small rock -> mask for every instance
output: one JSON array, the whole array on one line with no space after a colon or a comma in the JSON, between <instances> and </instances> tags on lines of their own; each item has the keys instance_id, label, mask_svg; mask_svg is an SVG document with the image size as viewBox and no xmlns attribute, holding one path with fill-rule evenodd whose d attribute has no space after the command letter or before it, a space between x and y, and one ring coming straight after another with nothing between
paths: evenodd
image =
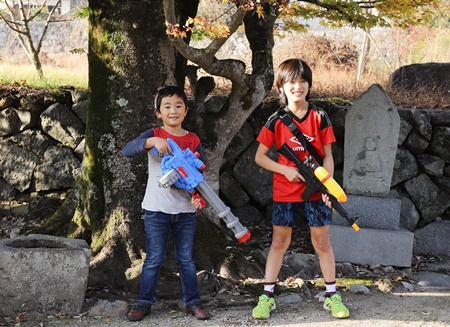
<instances>
[{"instance_id":1,"label":"small rock","mask_svg":"<svg viewBox=\"0 0 450 327\"><path fill-rule=\"evenodd\" d=\"M406 290L411 291L413 291L415 287L414 286L413 284L401 281L403 282L400 283L402 283Z\"/></svg>"},{"instance_id":2,"label":"small rock","mask_svg":"<svg viewBox=\"0 0 450 327\"><path fill-rule=\"evenodd\" d=\"M363 284L353 284L355 285L351 285L348 290L354 294L366 294L364 295L370 294L370 291L368 287L367 287Z\"/></svg>"},{"instance_id":3,"label":"small rock","mask_svg":"<svg viewBox=\"0 0 450 327\"><path fill-rule=\"evenodd\" d=\"M381 292L388 293L392 292L394 286L391 280L386 278L385 279L379 280L374 284L378 286L378 288Z\"/></svg>"},{"instance_id":4,"label":"small rock","mask_svg":"<svg viewBox=\"0 0 450 327\"><path fill-rule=\"evenodd\" d=\"M277 298L277 302L283 304L296 304L303 301L303 299L300 295L296 294L288 294L290 295L285 295L278 297Z\"/></svg>"},{"instance_id":5,"label":"small rock","mask_svg":"<svg viewBox=\"0 0 450 327\"><path fill-rule=\"evenodd\" d=\"M127 302L118 300L113 302L105 300L99 300L90 310L88 314L89 316L98 317L98 316L105 317L121 317L125 316L127 312L129 307Z\"/></svg>"}]
</instances>

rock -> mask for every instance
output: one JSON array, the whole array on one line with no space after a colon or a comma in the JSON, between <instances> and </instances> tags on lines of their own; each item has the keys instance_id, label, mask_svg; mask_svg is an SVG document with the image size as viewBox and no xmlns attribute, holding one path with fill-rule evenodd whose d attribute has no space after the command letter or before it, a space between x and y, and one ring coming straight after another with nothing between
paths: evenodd
<instances>
[{"instance_id":1,"label":"rock","mask_svg":"<svg viewBox=\"0 0 450 327\"><path fill-rule=\"evenodd\" d=\"M348 289L351 293L356 294L363 294L367 295L371 293L370 289L366 286L363 284L352 284Z\"/></svg>"},{"instance_id":2,"label":"rock","mask_svg":"<svg viewBox=\"0 0 450 327\"><path fill-rule=\"evenodd\" d=\"M438 88L445 92L450 91L450 81L448 77L450 74L450 63L439 63L429 62L431 63L413 64L400 67L391 74L389 82L391 88L409 91L413 91L419 88L425 88L431 90Z\"/></svg>"},{"instance_id":3,"label":"rock","mask_svg":"<svg viewBox=\"0 0 450 327\"><path fill-rule=\"evenodd\" d=\"M415 277L418 285L423 286L444 287L450 287L450 276L449 276L445 274L430 272L420 272L415 274Z\"/></svg>"}]
</instances>

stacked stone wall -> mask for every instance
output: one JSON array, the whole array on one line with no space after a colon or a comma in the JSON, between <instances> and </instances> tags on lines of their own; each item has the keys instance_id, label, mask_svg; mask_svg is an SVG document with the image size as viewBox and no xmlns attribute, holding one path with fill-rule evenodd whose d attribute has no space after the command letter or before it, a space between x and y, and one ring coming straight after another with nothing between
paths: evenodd
<instances>
[{"instance_id":1,"label":"stacked stone wall","mask_svg":"<svg viewBox=\"0 0 450 327\"><path fill-rule=\"evenodd\" d=\"M88 50L88 19L78 19L74 20L61 22L51 22L48 27L46 34L43 40L41 51L41 57L49 58L59 65L64 64L57 59L63 60L63 57L71 54L73 49L82 49L86 54ZM0 49L2 49L0 56L13 61L26 56L15 33L3 22L0 22ZM41 36L44 28L45 22L31 22L30 25L32 38L36 43Z\"/></svg>"},{"instance_id":2,"label":"stacked stone wall","mask_svg":"<svg viewBox=\"0 0 450 327\"><path fill-rule=\"evenodd\" d=\"M0 99L0 201L0 216L25 216L43 219L49 217L61 204L67 193L73 186L81 165L84 142L84 135L87 100L86 90L61 90L52 96L45 94L36 99L36 93L11 95ZM437 223L450 220L450 149L448 141L450 137L450 112L442 110L399 109L401 125L396 158L389 197L402 199L401 227L413 232L432 225L442 229ZM278 106L278 102L264 102L253 114L235 137L225 153L225 162L220 177L220 195L243 222L269 221L272 195L272 175L256 166L253 160L257 145L255 138L267 118ZM342 185L346 108L327 108L337 139L333 147L336 168L334 177Z\"/></svg>"}]
</instances>

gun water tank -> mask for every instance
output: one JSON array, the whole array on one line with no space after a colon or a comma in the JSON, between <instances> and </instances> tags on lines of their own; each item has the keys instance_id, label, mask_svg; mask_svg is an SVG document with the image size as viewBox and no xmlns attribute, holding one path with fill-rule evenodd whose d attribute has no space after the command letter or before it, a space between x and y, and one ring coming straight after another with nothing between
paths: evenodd
<instances>
[{"instance_id":1,"label":"gun water tank","mask_svg":"<svg viewBox=\"0 0 450 327\"><path fill-rule=\"evenodd\" d=\"M324 167L320 166L316 166L318 167L314 169L314 174L333 196L334 196L341 202L345 202L347 201L347 197L345 193L338 183L335 180L327 171Z\"/></svg>"}]
</instances>

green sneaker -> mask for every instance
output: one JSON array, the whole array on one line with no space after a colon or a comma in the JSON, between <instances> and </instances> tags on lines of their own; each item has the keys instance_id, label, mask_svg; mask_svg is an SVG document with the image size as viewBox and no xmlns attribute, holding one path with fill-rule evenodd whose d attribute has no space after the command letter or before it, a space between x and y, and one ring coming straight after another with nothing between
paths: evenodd
<instances>
[{"instance_id":1,"label":"green sneaker","mask_svg":"<svg viewBox=\"0 0 450 327\"><path fill-rule=\"evenodd\" d=\"M333 317L340 318L347 318L349 315L349 311L342 302L340 295L336 293L333 296L325 298L324 305L324 309L331 311Z\"/></svg>"},{"instance_id":2,"label":"green sneaker","mask_svg":"<svg viewBox=\"0 0 450 327\"><path fill-rule=\"evenodd\" d=\"M253 318L258 319L266 319L270 316L270 312L276 308L275 299L264 294L259 297L258 305L254 308L252 312Z\"/></svg>"}]
</instances>

